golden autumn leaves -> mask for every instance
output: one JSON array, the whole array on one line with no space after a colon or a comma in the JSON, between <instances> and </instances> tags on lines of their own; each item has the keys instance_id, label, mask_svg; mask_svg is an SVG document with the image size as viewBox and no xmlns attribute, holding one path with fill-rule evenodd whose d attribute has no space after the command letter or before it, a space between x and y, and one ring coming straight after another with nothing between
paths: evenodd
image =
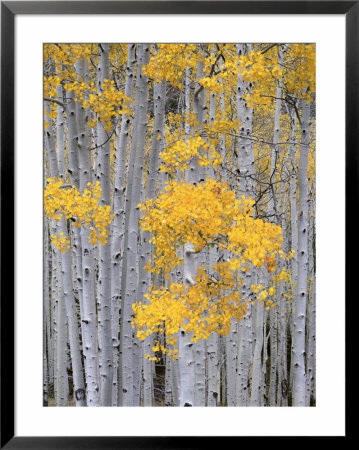
<instances>
[{"instance_id":1,"label":"golden autumn leaves","mask_svg":"<svg viewBox=\"0 0 359 450\"><path fill-rule=\"evenodd\" d=\"M80 103L83 107L91 113L88 123L89 128L94 128L99 120L103 124L105 131L111 131L113 125L112 121L125 111L129 112L127 106L130 99L126 97L122 91L116 88L114 80L105 79L101 87L101 92L98 91L95 80L86 80L78 76L75 70L75 63L79 60L87 60L91 58L93 54L93 44L74 44L59 46L55 44L49 44L44 46L44 59L46 60L50 58L54 63L56 74L44 78L44 98L57 98L56 88L62 84L64 88L75 101ZM48 113L48 119L55 119L57 114L56 107L56 102L52 102L49 107L51 111ZM114 47L110 57L111 64L118 57ZM45 122L45 126L48 126L48 122Z\"/></svg>"},{"instance_id":2,"label":"golden autumn leaves","mask_svg":"<svg viewBox=\"0 0 359 450\"><path fill-rule=\"evenodd\" d=\"M295 93L300 98L306 98L310 102L310 92L315 91L315 46L311 44L292 44L288 45L286 60L281 65L277 58L277 51L276 46L269 46L267 50L256 46L247 54L238 55L233 44L216 44L216 56L208 50L200 53L196 44L158 44L154 56L144 70L145 74L158 82L165 78L171 85L183 90L183 75L187 68L196 69L198 61L203 63L203 76L197 80L199 85L216 94L235 88L238 82L238 76L240 72L244 81L250 82L252 87L246 98L249 105L262 104L264 108L271 103L271 97L262 95L265 86L275 92L277 81L282 78L284 84L289 92Z\"/></svg>"},{"instance_id":3,"label":"golden autumn leaves","mask_svg":"<svg viewBox=\"0 0 359 450\"><path fill-rule=\"evenodd\" d=\"M181 329L192 334L192 340L207 339L213 331L221 335L228 334L232 318L238 321L245 316L249 299L265 302L267 308L274 306L272 298L276 291L275 284L288 277L285 269L271 278L270 285L252 284L250 288L252 294L242 289L245 273L253 267L261 268L269 273L276 271L277 257L286 258L281 249L282 238L281 227L252 217L253 200L248 198L237 199L235 193L225 184L210 178L197 185L180 182L170 182L156 200L150 200L139 206L144 213L141 222L142 229L152 234L153 254L145 269L153 273L162 273L167 281L171 271L184 263L179 251L189 242L194 252L215 251L216 261L209 269L200 266L192 283L171 283L160 287L153 285L145 296L146 303L137 302L133 305L134 317L132 326L137 329L137 337L142 340L150 335L165 332L167 348L156 342L153 351L167 353L170 358L178 357L175 336ZM61 179L48 178L44 196L45 211L50 218L58 221L65 217L75 227L87 227L90 231L90 243L107 244L109 228L112 216L109 205L100 205L101 191L99 183L89 184L82 195L74 186L64 185ZM70 235L52 235L53 242L63 253L70 249ZM157 359L154 355L147 354L148 359Z\"/></svg>"},{"instance_id":4,"label":"golden autumn leaves","mask_svg":"<svg viewBox=\"0 0 359 450\"><path fill-rule=\"evenodd\" d=\"M86 227L90 233L89 241L94 244L99 243L103 245L107 243L109 234L109 227L112 217L110 205L100 205L101 191L100 183L98 181L94 184L88 183L88 186L81 195L76 186L64 185L62 179L48 178L46 187L44 193L44 205L45 211L49 218L59 221L63 218L69 220L70 224L75 227ZM59 236L55 235L52 236L54 245L64 253L70 248L70 237L61 232Z\"/></svg>"},{"instance_id":5,"label":"golden autumn leaves","mask_svg":"<svg viewBox=\"0 0 359 450\"><path fill-rule=\"evenodd\" d=\"M281 247L282 240L281 227L252 217L253 200L249 198L236 199L235 192L228 189L226 184L208 178L204 183L196 185L183 182L174 182L167 185L164 192L155 200L149 200L139 207L145 212L141 222L141 228L152 233L153 255L147 266L147 270L156 273L162 273L169 282L169 273L184 262L178 251L190 241L193 252L215 251L216 261L209 269L200 266L192 283L171 283L166 287L153 286L145 296L147 302L133 304L135 315L132 326L137 328L137 335L141 340L153 334L166 332L167 350L157 343L152 351L168 352L169 357L177 358L175 334L182 330L193 334L192 341L200 339L208 339L212 331L224 336L229 333L232 317L239 322L246 313L249 292L242 292L244 274L254 266L270 272L275 270L277 256L284 256ZM287 276L285 269L279 275L277 280L272 279L271 286L252 285L251 289L259 301L266 301L267 308L274 305L271 299L275 292L274 281L278 281ZM147 355L152 360L155 356Z\"/></svg>"},{"instance_id":6,"label":"golden autumn leaves","mask_svg":"<svg viewBox=\"0 0 359 450\"><path fill-rule=\"evenodd\" d=\"M146 267L152 274L163 274L167 282L166 286L152 286L146 296L146 303L135 303L133 307L135 314L133 325L140 340L154 333L166 333L167 348L156 343L152 351L167 352L170 357L176 357L175 334L181 329L193 333L193 340L207 339L212 332L224 335L228 333L231 319L241 320L245 314L248 302L263 301L267 308L273 306L272 296L277 292L275 285L289 276L284 270L277 272L277 259L287 257L281 250L281 227L252 217L252 200L248 198L236 199L236 193L225 184L209 178L204 183L196 185L180 182L170 182L156 200L148 200L141 208L143 212L141 228L152 234L153 254ZM247 55L238 56L233 45L218 45L218 58L212 54L199 52L196 44L159 44L142 72L158 83L165 79L173 86L183 90L183 75L188 67L194 73L200 59L203 64L203 73L197 81L199 86L217 94L236 89L240 70L244 81L251 81L251 87L246 94L247 105L260 104L264 109L272 100L272 96L263 96L263 92L273 92L280 77L286 87L300 96L310 95L306 88L314 84L315 51L313 46L291 44L285 66L280 66L273 54L253 50ZM161 153L161 169L172 176L189 168L194 158L200 166L218 167L223 162L219 150L221 137L231 141L240 131L241 126L232 110L234 106L227 102L222 112L218 107L214 117L199 125L194 113L168 114L166 118L166 148ZM45 57L55 61L54 71L44 82L44 97L56 98L56 90L61 84L72 98L90 112L88 125L93 129L99 119L107 131L112 129L115 118L125 110L130 100L115 85L114 80L105 80L99 92L93 79L85 80L77 76L74 64L81 59L98 58L90 44L65 46L48 45L45 49ZM61 179L48 179L44 197L45 211L49 217L58 221L64 218L74 227L86 227L90 232L90 243L107 244L112 216L110 206L100 204L101 190L99 183L89 184L82 194L73 186L64 185ZM216 263L198 269L193 283L170 283L168 278L171 271L184 263L180 250L190 242L195 252L216 252ZM254 267L271 274L269 286L258 282L244 289L243 278ZM70 250L70 234L52 235L53 244L63 252ZM116 65L116 58L124 52L110 51L110 62ZM56 102L53 102L48 119L56 118ZM186 124L191 130L191 135L186 132Z\"/></svg>"}]
</instances>

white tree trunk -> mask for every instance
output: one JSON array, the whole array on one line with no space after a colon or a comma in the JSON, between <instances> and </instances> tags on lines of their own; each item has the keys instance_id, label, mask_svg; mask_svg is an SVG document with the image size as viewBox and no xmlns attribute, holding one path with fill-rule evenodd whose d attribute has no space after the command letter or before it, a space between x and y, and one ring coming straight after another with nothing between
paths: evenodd
<instances>
[{"instance_id":1,"label":"white tree trunk","mask_svg":"<svg viewBox=\"0 0 359 450\"><path fill-rule=\"evenodd\" d=\"M208 340L207 345L207 363L208 385L207 402L207 406L218 406L220 398L220 375L218 355L218 342L219 338L216 332L212 332Z\"/></svg>"},{"instance_id":2,"label":"white tree trunk","mask_svg":"<svg viewBox=\"0 0 359 450\"><path fill-rule=\"evenodd\" d=\"M192 350L193 344L190 339L190 334L185 332L181 330L179 338L179 387L180 385L179 394L179 406L187 406L191 407L194 406L194 395L195 373L195 363Z\"/></svg>"},{"instance_id":3,"label":"white tree trunk","mask_svg":"<svg viewBox=\"0 0 359 450\"><path fill-rule=\"evenodd\" d=\"M131 121L131 116L123 111L121 123L117 130L116 155L115 163L114 190L113 210L115 217L112 222L112 229L111 252L112 256L111 267L111 292L112 314L112 330L113 352L113 376L112 405L117 406L120 399L119 394L118 365L119 353L119 332L121 289L121 274L123 254L124 251L123 246L124 230L125 198L126 189L125 185L126 165L128 139ZM131 98L133 93L134 79L135 51L135 44L129 44L127 58L125 90L124 92L127 97Z\"/></svg>"},{"instance_id":4,"label":"white tree trunk","mask_svg":"<svg viewBox=\"0 0 359 450\"><path fill-rule=\"evenodd\" d=\"M50 278L50 270L49 265L50 261L49 250L49 244L48 221L46 218L44 222L43 239L43 254L44 262L43 267L44 271L43 276L43 406L48 406L49 388L49 371L48 356L50 352L50 343L48 329L49 331L50 307L50 292L49 288Z\"/></svg>"},{"instance_id":5,"label":"white tree trunk","mask_svg":"<svg viewBox=\"0 0 359 450\"><path fill-rule=\"evenodd\" d=\"M263 331L264 315L264 303L257 303L256 310L255 342L254 347L254 351L252 367L252 380L251 387L250 406L260 406L263 395L262 387L262 353L264 341Z\"/></svg>"},{"instance_id":6,"label":"white tree trunk","mask_svg":"<svg viewBox=\"0 0 359 450\"><path fill-rule=\"evenodd\" d=\"M269 312L270 326L270 369L269 392L269 406L277 406L277 384L278 348L277 332L278 328L277 306L276 304L275 308L271 308Z\"/></svg>"},{"instance_id":7,"label":"white tree trunk","mask_svg":"<svg viewBox=\"0 0 359 450\"><path fill-rule=\"evenodd\" d=\"M100 378L101 406L112 406L113 358L112 333L111 326L111 244L109 240L105 245L99 245L99 277L98 282L99 286L100 324L99 330L101 347L100 348ZM105 205L111 204L110 187L110 143L108 132L104 129L104 125L101 121L97 121L97 143L99 155L97 161L97 178L100 182L101 190L102 194L100 204ZM99 44L99 63L97 69L97 90L102 95L105 80L109 80L110 76L109 71L109 44Z\"/></svg>"},{"instance_id":8,"label":"white tree trunk","mask_svg":"<svg viewBox=\"0 0 359 450\"><path fill-rule=\"evenodd\" d=\"M66 307L68 326L68 333L70 346L74 388L76 401L76 406L85 406L84 389L85 387L81 356L79 327L77 317L77 308L75 302L73 291L72 266L71 251L66 252L61 254L62 266L64 297L63 297ZM60 222L60 229L66 237L67 233L66 219L64 217Z\"/></svg>"},{"instance_id":9,"label":"white tree trunk","mask_svg":"<svg viewBox=\"0 0 359 450\"><path fill-rule=\"evenodd\" d=\"M146 200L150 199L155 197L156 185L159 163L159 152L163 149L164 143L164 134L165 130L164 126L166 90L166 81L159 83L154 83L154 127L150 157L146 193ZM145 301L144 296L149 286L151 277L149 272L145 270L144 266L149 261L151 254L151 245L149 241L151 237L150 233L146 231L141 231L141 252L139 266L139 280L138 284L137 297L141 302ZM152 362L145 358L143 359L144 381L144 406L152 406L153 388L153 383ZM143 343L143 354L151 354L153 343L153 336L148 336Z\"/></svg>"},{"instance_id":10,"label":"white tree trunk","mask_svg":"<svg viewBox=\"0 0 359 450\"><path fill-rule=\"evenodd\" d=\"M298 224L297 201L297 165L296 161L297 147L295 144L296 140L296 135L297 117L293 107L291 111L291 142L293 143L290 147L290 162L291 166L290 173L290 212L291 234L291 247L294 251L294 255L291 260L292 280L297 284L298 264ZM290 312L289 317L291 336L293 336L293 324L294 308L295 298L289 306ZM292 391L293 373L293 358L290 358L290 370L288 384L288 388ZM296 289L295 284L293 284L293 290L295 293ZM293 341L291 349L293 352Z\"/></svg>"},{"instance_id":11,"label":"white tree trunk","mask_svg":"<svg viewBox=\"0 0 359 450\"><path fill-rule=\"evenodd\" d=\"M253 144L251 139L253 131L253 108L248 107L246 96L251 90L250 84L243 80L241 73L239 73L236 93L237 115L238 120L241 124L238 141L238 167L239 173L238 192L238 196L244 195L255 199L255 190L254 175L255 173ZM248 390L249 368L250 361L252 354L252 320L251 305L248 303L246 315L238 325L238 343L236 393L236 404L242 406L246 406L248 399ZM245 273L242 291L243 298L247 298L250 291L251 279L251 271ZM239 56L248 54L252 48L252 44L236 44L237 52Z\"/></svg>"},{"instance_id":12,"label":"white tree trunk","mask_svg":"<svg viewBox=\"0 0 359 450\"><path fill-rule=\"evenodd\" d=\"M194 406L195 365L193 353L193 342L191 342L191 333L186 333L182 328L179 335L178 349L179 351L179 402L180 406ZM189 287L193 284L195 275L197 271L197 255L193 253L193 245L189 242L184 245L184 256L183 281L185 286ZM185 75L185 107L187 113L190 109L190 69L187 67ZM196 164L192 162L189 169L185 174L186 180L189 183L197 181ZM189 136L190 130L189 124L186 122L185 127L186 137Z\"/></svg>"},{"instance_id":13,"label":"white tree trunk","mask_svg":"<svg viewBox=\"0 0 359 450\"><path fill-rule=\"evenodd\" d=\"M56 384L55 389L56 396L55 397L55 402L56 406L67 406L69 390L68 386L67 363L67 320L65 307L65 303L63 299L63 284L62 284L61 275L57 280L57 303L55 328L56 336L56 373L55 380ZM55 249L57 267L61 268L60 250Z\"/></svg>"},{"instance_id":14,"label":"white tree trunk","mask_svg":"<svg viewBox=\"0 0 359 450\"><path fill-rule=\"evenodd\" d=\"M56 109L57 113L56 124L56 135L57 141L56 145L57 149L58 171L58 176L65 180L64 175L65 177L65 141L66 133L65 135L64 116L64 107L58 104L57 103ZM62 84L56 88L57 95L60 101L63 101L63 89Z\"/></svg>"},{"instance_id":15,"label":"white tree trunk","mask_svg":"<svg viewBox=\"0 0 359 450\"><path fill-rule=\"evenodd\" d=\"M310 284L308 279L308 282L310 289L307 307L307 313L306 362L306 406L315 405L316 400L315 395L316 349L316 284L315 261L315 200L314 196L310 195L309 210L309 222L308 263L308 269ZM315 185L313 182L312 191L313 191Z\"/></svg>"},{"instance_id":16,"label":"white tree trunk","mask_svg":"<svg viewBox=\"0 0 359 450\"><path fill-rule=\"evenodd\" d=\"M68 166L67 171L70 176L71 184L77 187L79 186L79 170L78 153L78 149L77 145L78 135L76 115L76 104L77 104L74 100L74 94L70 92L67 92L66 97L66 123L68 131Z\"/></svg>"},{"instance_id":17,"label":"white tree trunk","mask_svg":"<svg viewBox=\"0 0 359 450\"><path fill-rule=\"evenodd\" d=\"M279 145L278 145L280 134L280 118L281 114L282 94L282 78L280 78L277 83L275 108L274 125L273 142L271 154L270 179L269 178L270 187L268 209L267 213L269 220L275 223L279 224L279 217L278 206L276 196L276 186L277 164L279 156ZM281 68L283 64L283 57L285 49L278 48L278 63Z\"/></svg>"},{"instance_id":18,"label":"white tree trunk","mask_svg":"<svg viewBox=\"0 0 359 450\"><path fill-rule=\"evenodd\" d=\"M61 264L62 282L63 296L59 301L65 304L66 309L70 346L72 367L73 373L74 389L77 394L76 406L84 406L84 383L80 347L80 336L77 318L77 312L74 295L72 271L72 264L71 251L61 253ZM51 134L48 132L48 149L49 157L52 162L50 168L51 177L57 177L59 163L56 159L53 140ZM57 225L59 231L69 239L66 219L63 217Z\"/></svg>"},{"instance_id":19,"label":"white tree trunk","mask_svg":"<svg viewBox=\"0 0 359 450\"><path fill-rule=\"evenodd\" d=\"M293 360L293 406L305 406L305 387L306 383L305 362L305 340L306 332L305 328L306 318L307 288L308 258L308 178L307 173L310 130L310 103L304 103L302 110L302 114L301 133L302 133L298 174L299 201L298 228L298 271L297 288L295 305L293 347L293 352L292 356Z\"/></svg>"},{"instance_id":20,"label":"white tree trunk","mask_svg":"<svg viewBox=\"0 0 359 450\"><path fill-rule=\"evenodd\" d=\"M147 112L148 78L142 74L142 66L148 63L149 57L149 45L140 43L137 47L137 57L138 61L136 85L135 114L128 172L126 204L125 211L125 223L124 254L122 276L121 341L120 354L120 365L122 384L122 390L121 394L123 406L134 406L134 384L133 361L134 343L133 332L131 324L132 316L132 305L135 300L137 281L137 247L138 227L140 192L138 188L142 183L144 151L144 146L147 124Z\"/></svg>"},{"instance_id":21,"label":"white tree trunk","mask_svg":"<svg viewBox=\"0 0 359 450\"><path fill-rule=\"evenodd\" d=\"M239 196L244 195L254 198L255 190L254 182L253 178L255 170L254 163L254 152L251 137L252 137L253 119L253 109L248 106L246 96L251 89L248 83L243 80L241 73L239 73L236 95L237 113L238 121L242 124L239 130L238 147L238 165L239 175L238 192ZM251 49L251 44L237 44L237 52L239 56L247 54Z\"/></svg>"},{"instance_id":22,"label":"white tree trunk","mask_svg":"<svg viewBox=\"0 0 359 450\"><path fill-rule=\"evenodd\" d=\"M229 334L225 337L226 345L226 362L227 384L227 406L236 406L236 387L237 377L236 373L237 369L237 357L238 353L237 344L238 328L238 324L232 320Z\"/></svg>"}]
</instances>

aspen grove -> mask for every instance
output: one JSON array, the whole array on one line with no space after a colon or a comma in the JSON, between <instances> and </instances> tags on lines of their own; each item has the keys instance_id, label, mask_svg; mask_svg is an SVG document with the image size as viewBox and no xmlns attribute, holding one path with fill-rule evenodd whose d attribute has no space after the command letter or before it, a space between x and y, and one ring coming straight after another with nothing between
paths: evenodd
<instances>
[{"instance_id":1,"label":"aspen grove","mask_svg":"<svg viewBox=\"0 0 359 450\"><path fill-rule=\"evenodd\" d=\"M44 173L43 406L314 406L316 401L315 196L315 46L311 44L139 44L44 44Z\"/></svg>"}]
</instances>

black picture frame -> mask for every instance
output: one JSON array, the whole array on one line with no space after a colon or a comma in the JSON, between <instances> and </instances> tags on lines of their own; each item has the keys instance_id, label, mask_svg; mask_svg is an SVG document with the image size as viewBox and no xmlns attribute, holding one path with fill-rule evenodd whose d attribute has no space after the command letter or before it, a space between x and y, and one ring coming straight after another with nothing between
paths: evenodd
<instances>
[{"instance_id":1,"label":"black picture frame","mask_svg":"<svg viewBox=\"0 0 359 450\"><path fill-rule=\"evenodd\" d=\"M26 437L14 435L15 408L14 403L14 295L14 248L14 183L15 179L14 164L15 149L14 143L14 58L15 16L19 14L199 14L334 14L345 15L346 27L346 184L346 237L350 235L350 242L346 239L346 275L345 284L347 301L351 288L349 269L354 262L350 260L352 253L358 249L358 235L353 217L349 218L349 211L354 209L358 202L359 126L359 1L175 1L136 1L1 1L1 157L0 161L1 175L0 195L1 203L0 218L1 222L1 323L1 391L1 433L0 448L11 449L115 449L197 448L214 445L223 445L227 440L222 437L82 437ZM348 329L346 325L346 339L348 336ZM346 424L346 438L349 431Z\"/></svg>"}]
</instances>

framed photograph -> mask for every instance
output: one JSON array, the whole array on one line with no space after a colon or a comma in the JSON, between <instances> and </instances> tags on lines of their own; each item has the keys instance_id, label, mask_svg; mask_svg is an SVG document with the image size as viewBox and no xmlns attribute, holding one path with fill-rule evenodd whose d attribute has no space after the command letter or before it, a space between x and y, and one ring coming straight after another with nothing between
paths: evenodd
<instances>
[{"instance_id":1,"label":"framed photograph","mask_svg":"<svg viewBox=\"0 0 359 450\"><path fill-rule=\"evenodd\" d=\"M346 236L351 236L350 250L358 245L350 210L357 203L358 183L358 1L285 2L197 1L159 1L1 2L1 448L197 448L225 438L323 436L346 437L346 299L349 294L349 260Z\"/></svg>"}]
</instances>

